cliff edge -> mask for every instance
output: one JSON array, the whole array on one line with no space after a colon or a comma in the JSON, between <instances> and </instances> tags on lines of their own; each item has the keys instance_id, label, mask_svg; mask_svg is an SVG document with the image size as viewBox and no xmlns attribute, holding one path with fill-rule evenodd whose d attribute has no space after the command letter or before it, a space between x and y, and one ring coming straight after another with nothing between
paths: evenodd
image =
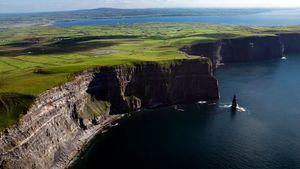
<instances>
[{"instance_id":1,"label":"cliff edge","mask_svg":"<svg viewBox=\"0 0 300 169\"><path fill-rule=\"evenodd\" d=\"M216 68L223 64L235 62L245 62L261 60L266 60L282 58L285 55L300 52L300 33L286 33L284 34L280 34L273 36L260 36L246 37L234 39L226 39L208 43L200 43L189 46L182 49L185 52L190 55L195 55L207 57L211 59L213 63L213 67Z\"/></svg>"},{"instance_id":2,"label":"cliff edge","mask_svg":"<svg viewBox=\"0 0 300 169\"><path fill-rule=\"evenodd\" d=\"M219 99L218 83L212 74L212 67L209 61L201 59L190 59L186 60L181 60L171 64L165 65L154 63L145 63L128 66L129 65L123 65L112 67L102 67L87 71L77 75L74 81L68 83L52 89L40 95L25 115L20 119L19 123L0 133L0 168L63 168L67 167L72 159L80 152L83 147L94 135L103 130L121 117L123 113L129 113L144 108L160 106L165 106L183 103L193 103L201 100L210 101L215 101Z\"/></svg>"},{"instance_id":3,"label":"cliff edge","mask_svg":"<svg viewBox=\"0 0 300 169\"><path fill-rule=\"evenodd\" d=\"M195 44L182 50L188 54L209 57L212 63L207 58L179 60L167 64L149 63L143 63L132 65L122 65L111 67L101 67L86 71L76 76L75 80L45 92L38 97L27 113L20 119L19 123L0 133L0 168L66 168L70 162L93 136L111 125L125 113L130 113L143 108L149 108L179 104L193 103L199 101L215 101L219 99L218 82L213 76L213 70L224 63L237 62L245 62L280 58L287 54L300 52L300 34L287 33L274 36L259 36L220 40L215 42Z\"/></svg>"},{"instance_id":4,"label":"cliff edge","mask_svg":"<svg viewBox=\"0 0 300 169\"><path fill-rule=\"evenodd\" d=\"M267 60L272 59L279 58L283 57L285 44L282 41L281 36L254 36L252 37L247 37L232 39L228 39L220 40L215 42L207 43L201 43L195 44L187 48L181 49L185 52L191 55L205 56L211 59L215 68L219 67L219 66L227 63L240 62L247 62L261 60Z\"/></svg>"}]
</instances>

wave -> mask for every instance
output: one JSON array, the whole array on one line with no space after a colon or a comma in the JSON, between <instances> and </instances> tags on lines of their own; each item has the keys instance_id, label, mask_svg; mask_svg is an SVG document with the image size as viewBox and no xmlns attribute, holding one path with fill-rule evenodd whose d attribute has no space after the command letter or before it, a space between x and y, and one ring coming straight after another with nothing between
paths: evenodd
<instances>
[{"instance_id":1,"label":"wave","mask_svg":"<svg viewBox=\"0 0 300 169\"><path fill-rule=\"evenodd\" d=\"M200 101L197 103L201 104L205 104L209 102L205 101Z\"/></svg>"},{"instance_id":2,"label":"wave","mask_svg":"<svg viewBox=\"0 0 300 169\"><path fill-rule=\"evenodd\" d=\"M248 110L244 107L242 107L238 105L237 107L237 111L240 112L245 112ZM222 103L224 104L221 103L219 107L224 108L231 108L231 104L226 104Z\"/></svg>"},{"instance_id":3,"label":"wave","mask_svg":"<svg viewBox=\"0 0 300 169\"><path fill-rule=\"evenodd\" d=\"M182 111L182 112L186 110L178 108L178 105L176 105L175 104L174 109L178 111Z\"/></svg>"}]
</instances>

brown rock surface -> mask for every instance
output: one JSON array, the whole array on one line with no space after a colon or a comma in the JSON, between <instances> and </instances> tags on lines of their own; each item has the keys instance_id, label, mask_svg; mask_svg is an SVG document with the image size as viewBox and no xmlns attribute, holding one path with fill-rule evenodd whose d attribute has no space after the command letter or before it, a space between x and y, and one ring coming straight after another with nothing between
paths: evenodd
<instances>
[{"instance_id":1,"label":"brown rock surface","mask_svg":"<svg viewBox=\"0 0 300 169\"><path fill-rule=\"evenodd\" d=\"M65 168L91 138L105 127L111 125L115 120L120 118L121 114L134 111L144 107L165 106L180 103L192 103L201 100L216 101L219 97L217 80L212 75L212 69L210 64L200 59L195 59L191 60L182 60L170 65L165 66L155 63L147 63L130 66L103 67L84 72L77 76L75 80L45 92L38 97L25 116L21 118L20 122L5 131L0 133L0 168L38 168ZM99 115L95 123L95 112Z\"/></svg>"}]
</instances>

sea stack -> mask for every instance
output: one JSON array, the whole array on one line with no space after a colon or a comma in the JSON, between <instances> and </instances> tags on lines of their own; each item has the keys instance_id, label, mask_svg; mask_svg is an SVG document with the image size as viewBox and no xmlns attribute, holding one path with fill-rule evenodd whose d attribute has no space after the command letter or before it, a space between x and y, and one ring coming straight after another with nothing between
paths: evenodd
<instances>
[{"instance_id":1,"label":"sea stack","mask_svg":"<svg viewBox=\"0 0 300 169\"><path fill-rule=\"evenodd\" d=\"M232 101L231 110L232 112L236 112L237 110L237 99L235 94Z\"/></svg>"}]
</instances>

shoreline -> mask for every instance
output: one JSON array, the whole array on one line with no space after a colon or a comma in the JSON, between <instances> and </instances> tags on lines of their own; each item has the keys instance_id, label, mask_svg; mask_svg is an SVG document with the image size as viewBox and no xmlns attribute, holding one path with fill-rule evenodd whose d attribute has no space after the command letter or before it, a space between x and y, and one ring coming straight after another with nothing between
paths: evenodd
<instances>
[{"instance_id":1,"label":"shoreline","mask_svg":"<svg viewBox=\"0 0 300 169\"><path fill-rule=\"evenodd\" d=\"M125 117L125 115L109 115L106 117L104 117L104 120L99 122L99 124L92 128L91 128L89 132L85 133L83 137L81 137L81 141L79 138L77 145L78 144L79 147L75 150L72 151L76 154L70 156L73 156L69 158L65 165L63 164L61 165L57 164L59 168L67 168L71 167L78 158L80 158L81 153L85 151L91 144L91 142L98 134L102 134L106 132L108 130L117 125L119 121Z\"/></svg>"}]
</instances>

